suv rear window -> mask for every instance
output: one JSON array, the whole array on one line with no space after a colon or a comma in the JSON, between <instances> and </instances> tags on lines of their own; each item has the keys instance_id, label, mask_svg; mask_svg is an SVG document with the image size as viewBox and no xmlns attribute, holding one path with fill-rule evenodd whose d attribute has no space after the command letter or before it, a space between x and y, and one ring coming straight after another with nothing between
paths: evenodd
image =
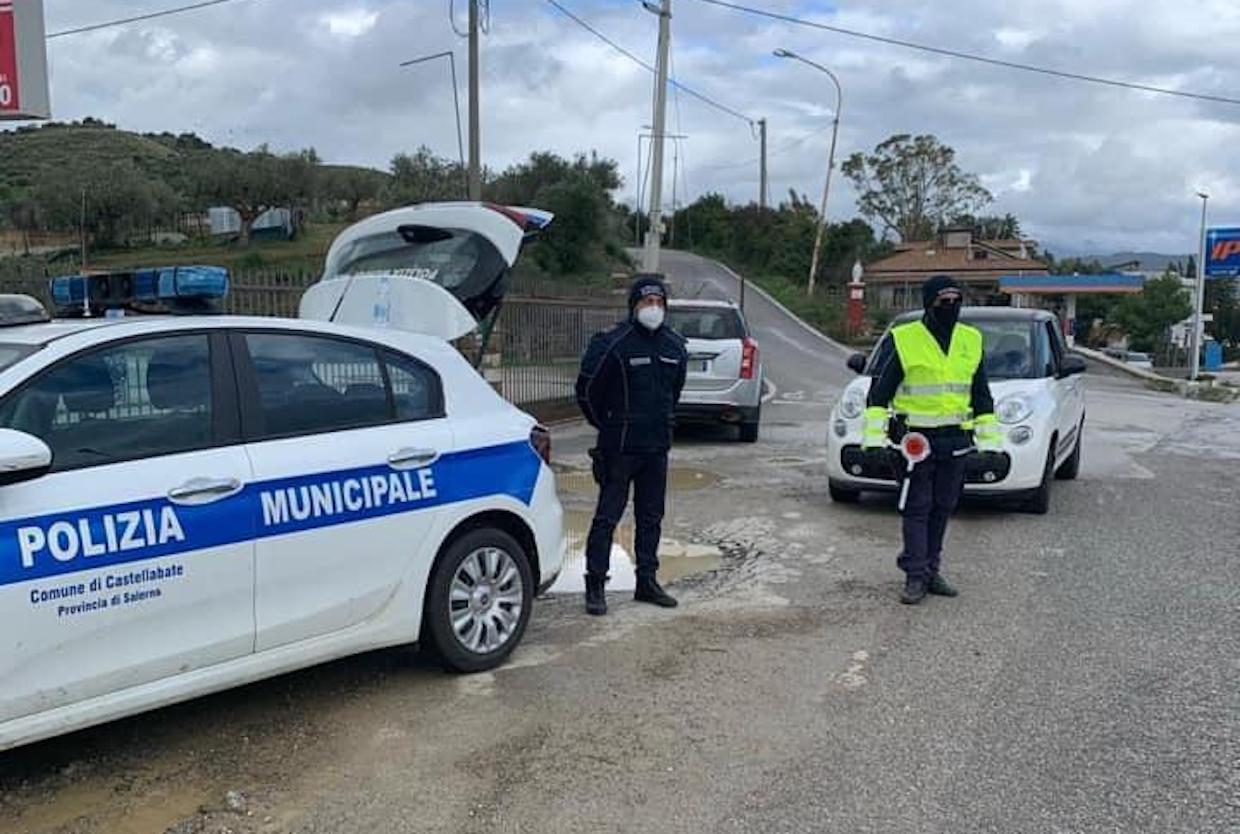
<instances>
[{"instance_id":1,"label":"suv rear window","mask_svg":"<svg viewBox=\"0 0 1240 834\"><path fill-rule=\"evenodd\" d=\"M686 339L725 340L742 339L746 337L744 322L736 310L729 308L673 308L668 310L668 325Z\"/></svg>"}]
</instances>

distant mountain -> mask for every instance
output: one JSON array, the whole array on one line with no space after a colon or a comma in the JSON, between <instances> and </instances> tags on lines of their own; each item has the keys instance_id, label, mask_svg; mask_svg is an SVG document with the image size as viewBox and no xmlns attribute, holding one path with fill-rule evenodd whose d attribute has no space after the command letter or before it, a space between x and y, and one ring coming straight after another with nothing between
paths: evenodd
<instances>
[{"instance_id":1,"label":"distant mountain","mask_svg":"<svg viewBox=\"0 0 1240 834\"><path fill-rule=\"evenodd\" d=\"M1190 254L1172 255L1149 252L1121 252L1098 258L1105 265L1116 265L1134 261L1139 262L1139 270L1149 272L1164 272L1170 264L1187 264Z\"/></svg>"},{"instance_id":2,"label":"distant mountain","mask_svg":"<svg viewBox=\"0 0 1240 834\"><path fill-rule=\"evenodd\" d=\"M1098 255L1094 254L1089 254L1078 256L1085 260L1091 260L1096 259L1106 267L1119 266L1123 265L1123 270L1132 270L1144 272L1164 272L1170 264L1186 264L1190 256L1186 254L1180 255L1172 255L1149 252L1122 252L1118 253ZM1136 262L1140 265L1136 267L1131 266L1131 262Z\"/></svg>"}]
</instances>

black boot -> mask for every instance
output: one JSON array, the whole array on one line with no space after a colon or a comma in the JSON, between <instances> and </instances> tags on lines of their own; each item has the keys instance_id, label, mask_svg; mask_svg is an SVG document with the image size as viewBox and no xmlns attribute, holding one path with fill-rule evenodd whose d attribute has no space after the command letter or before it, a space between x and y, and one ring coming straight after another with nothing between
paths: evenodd
<instances>
[{"instance_id":1,"label":"black boot","mask_svg":"<svg viewBox=\"0 0 1240 834\"><path fill-rule=\"evenodd\" d=\"M926 580L919 578L907 577L904 589L900 598L901 603L909 605L915 605L921 603L926 597L928 590L928 584Z\"/></svg>"},{"instance_id":2,"label":"black boot","mask_svg":"<svg viewBox=\"0 0 1240 834\"><path fill-rule=\"evenodd\" d=\"M607 608L605 594L605 584L608 578L606 575L585 574L586 594L586 610L590 615L601 616L607 614Z\"/></svg>"},{"instance_id":3,"label":"black boot","mask_svg":"<svg viewBox=\"0 0 1240 834\"><path fill-rule=\"evenodd\" d=\"M638 576L634 598L636 601L650 603L661 607L670 608L677 607L678 602L664 591L658 583L656 578L652 576L642 577Z\"/></svg>"},{"instance_id":4,"label":"black boot","mask_svg":"<svg viewBox=\"0 0 1240 834\"><path fill-rule=\"evenodd\" d=\"M947 582L941 575L937 573L931 577L927 586L927 590L929 594L946 597L954 597L958 596L958 592L956 588Z\"/></svg>"}]
</instances>

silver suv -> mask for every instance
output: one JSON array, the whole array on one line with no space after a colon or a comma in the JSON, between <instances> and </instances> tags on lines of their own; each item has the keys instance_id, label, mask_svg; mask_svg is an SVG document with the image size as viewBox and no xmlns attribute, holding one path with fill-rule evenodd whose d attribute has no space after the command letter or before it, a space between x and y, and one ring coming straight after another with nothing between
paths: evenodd
<instances>
[{"instance_id":1,"label":"silver suv","mask_svg":"<svg viewBox=\"0 0 1240 834\"><path fill-rule=\"evenodd\" d=\"M676 413L677 423L723 423L739 426L740 440L753 443L758 439L761 403L764 387L763 369L757 342L750 335L748 326L739 308L731 302L703 300L672 300L667 311L670 327L686 339L689 358L686 383Z\"/></svg>"}]
</instances>

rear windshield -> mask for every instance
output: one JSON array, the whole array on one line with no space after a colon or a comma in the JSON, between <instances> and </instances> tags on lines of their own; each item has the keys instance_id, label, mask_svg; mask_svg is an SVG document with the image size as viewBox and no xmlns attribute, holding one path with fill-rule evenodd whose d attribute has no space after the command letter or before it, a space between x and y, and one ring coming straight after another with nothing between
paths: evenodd
<instances>
[{"instance_id":1,"label":"rear windshield","mask_svg":"<svg viewBox=\"0 0 1240 834\"><path fill-rule=\"evenodd\" d=\"M743 321L736 310L729 308L673 308L668 311L668 322L671 328L685 338L690 339L720 340L743 339L746 335Z\"/></svg>"},{"instance_id":2,"label":"rear windshield","mask_svg":"<svg viewBox=\"0 0 1240 834\"><path fill-rule=\"evenodd\" d=\"M430 280L452 291L462 290L471 284L490 284L506 268L502 258L490 242L476 233L458 230L443 230L443 239L411 243L396 231L364 237L354 241L336 254L326 265L326 278L373 272L403 273Z\"/></svg>"},{"instance_id":3,"label":"rear windshield","mask_svg":"<svg viewBox=\"0 0 1240 834\"><path fill-rule=\"evenodd\" d=\"M967 322L982 332L987 376L990 380L1039 378L1047 365L1049 347L1041 336L1042 332L1027 320L975 320ZM877 378L892 355L893 343L888 333L872 354L866 373Z\"/></svg>"}]
</instances>

